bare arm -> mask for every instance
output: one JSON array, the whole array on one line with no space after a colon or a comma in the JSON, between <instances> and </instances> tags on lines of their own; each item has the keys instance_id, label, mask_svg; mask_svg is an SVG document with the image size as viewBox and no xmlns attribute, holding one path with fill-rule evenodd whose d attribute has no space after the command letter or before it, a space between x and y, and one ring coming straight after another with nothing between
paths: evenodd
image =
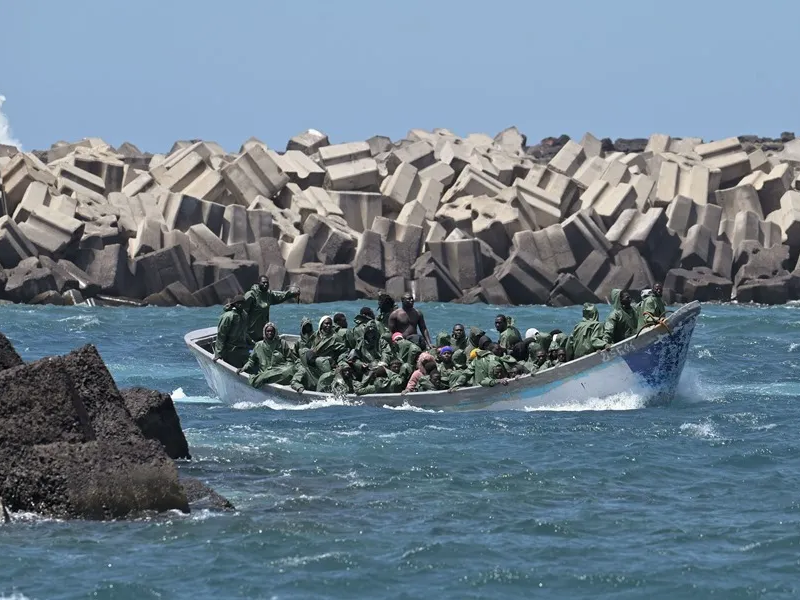
<instances>
[{"instance_id":1,"label":"bare arm","mask_svg":"<svg viewBox=\"0 0 800 600\"><path fill-rule=\"evenodd\" d=\"M391 333L394 333L398 331L397 322L397 311L393 311L390 315L388 321L388 328Z\"/></svg>"},{"instance_id":2,"label":"bare arm","mask_svg":"<svg viewBox=\"0 0 800 600\"><path fill-rule=\"evenodd\" d=\"M431 339L430 334L426 325L422 311L418 311L419 318L418 323L418 327L424 338L429 348L434 346Z\"/></svg>"}]
</instances>

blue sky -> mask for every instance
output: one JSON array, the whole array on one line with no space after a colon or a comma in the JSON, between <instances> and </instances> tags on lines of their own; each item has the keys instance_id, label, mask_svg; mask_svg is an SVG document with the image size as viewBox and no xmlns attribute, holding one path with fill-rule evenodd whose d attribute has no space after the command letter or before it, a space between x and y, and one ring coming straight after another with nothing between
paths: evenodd
<instances>
[{"instance_id":1,"label":"blue sky","mask_svg":"<svg viewBox=\"0 0 800 600\"><path fill-rule=\"evenodd\" d=\"M52 142L98 136L115 145L127 140L153 153L167 151L176 139L199 138L216 141L231 151L252 135L281 150L290 136L311 127L324 131L337 143L383 134L398 139L412 128L446 127L462 135L472 132L494 133L516 124L532 143L548 135L593 133L599 137L645 137L654 132L711 139L747 133L774 136L785 130L798 130L799 92L792 28L800 21L800 2L766 1L759 5L738 0L538 1L331 0L275 2L248 0L222 2L170 0L43 2L0 0L3 25L0 89L11 130L27 150L47 148Z\"/></svg>"}]
</instances>

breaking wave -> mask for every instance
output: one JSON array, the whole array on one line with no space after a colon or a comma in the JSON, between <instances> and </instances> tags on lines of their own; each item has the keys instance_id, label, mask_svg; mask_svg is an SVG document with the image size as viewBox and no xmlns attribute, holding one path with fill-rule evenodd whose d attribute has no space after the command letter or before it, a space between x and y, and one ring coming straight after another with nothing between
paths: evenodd
<instances>
[{"instance_id":1,"label":"breaking wave","mask_svg":"<svg viewBox=\"0 0 800 600\"><path fill-rule=\"evenodd\" d=\"M628 392L624 392L603 398L594 397L579 401L532 407L524 407L523 410L527 412L569 412L592 411L628 411L641 409L647 407L647 398L640 395Z\"/></svg>"}]
</instances>

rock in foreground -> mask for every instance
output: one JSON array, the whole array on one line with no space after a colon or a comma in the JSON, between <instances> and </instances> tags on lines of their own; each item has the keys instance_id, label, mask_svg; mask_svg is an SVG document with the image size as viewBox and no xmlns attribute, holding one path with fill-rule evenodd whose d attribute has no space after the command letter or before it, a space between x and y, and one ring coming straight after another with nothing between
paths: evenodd
<instances>
[{"instance_id":1,"label":"rock in foreground","mask_svg":"<svg viewBox=\"0 0 800 600\"><path fill-rule=\"evenodd\" d=\"M176 415L169 417L171 402L167 405L157 392L139 389L129 395L142 410L140 415L149 433L143 434L126 406L126 400L118 389L95 347L88 345L64 356L47 357L29 364L17 364L0 372L0 502L11 511L29 511L60 518L117 519L154 511L178 510L189 513L189 501L176 467L166 451L188 457L188 449ZM0 343L8 341L0 335Z\"/></svg>"},{"instance_id":2,"label":"rock in foreground","mask_svg":"<svg viewBox=\"0 0 800 600\"><path fill-rule=\"evenodd\" d=\"M136 387L121 390L121 392L129 412L145 438L156 440L161 443L169 457L173 459L190 459L191 457L186 439L182 429L178 415L170 395L150 389Z\"/></svg>"}]
</instances>

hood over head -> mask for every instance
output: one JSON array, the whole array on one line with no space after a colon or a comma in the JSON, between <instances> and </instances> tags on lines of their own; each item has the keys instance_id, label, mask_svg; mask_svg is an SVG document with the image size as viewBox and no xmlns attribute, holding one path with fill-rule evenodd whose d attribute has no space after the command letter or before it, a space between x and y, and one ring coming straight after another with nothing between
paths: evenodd
<instances>
[{"instance_id":1,"label":"hood over head","mask_svg":"<svg viewBox=\"0 0 800 600\"><path fill-rule=\"evenodd\" d=\"M583 319L590 321L599 321L599 313L595 305L591 303L585 303L583 306Z\"/></svg>"}]
</instances>

